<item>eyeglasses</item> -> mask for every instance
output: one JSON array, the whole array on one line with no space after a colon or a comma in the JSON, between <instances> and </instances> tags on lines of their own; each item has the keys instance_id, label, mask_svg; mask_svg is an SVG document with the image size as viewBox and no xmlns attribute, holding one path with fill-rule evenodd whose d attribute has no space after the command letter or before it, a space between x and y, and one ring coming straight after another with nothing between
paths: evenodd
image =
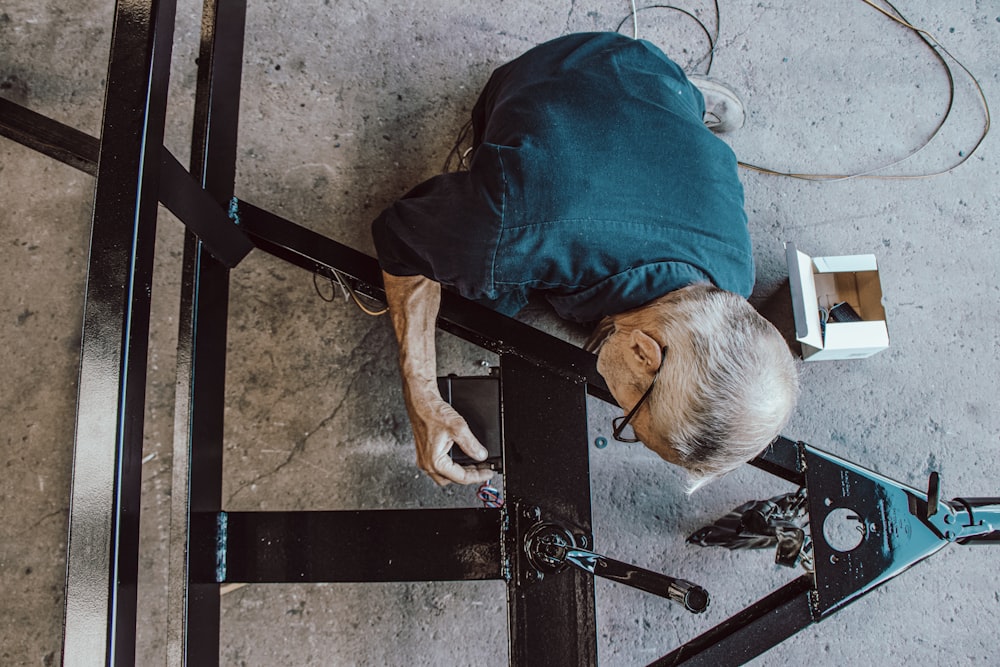
<instances>
[{"instance_id":1,"label":"eyeglasses","mask_svg":"<svg viewBox=\"0 0 1000 667\"><path fill-rule=\"evenodd\" d=\"M663 346L661 353L661 362L648 388L631 410L625 415L614 418L612 422L613 426L612 437L617 441L625 443L635 443L641 441L633 435L628 437L622 434L638 410L647 400L651 393L662 370L666 360L668 350L668 346Z\"/></svg>"}]
</instances>

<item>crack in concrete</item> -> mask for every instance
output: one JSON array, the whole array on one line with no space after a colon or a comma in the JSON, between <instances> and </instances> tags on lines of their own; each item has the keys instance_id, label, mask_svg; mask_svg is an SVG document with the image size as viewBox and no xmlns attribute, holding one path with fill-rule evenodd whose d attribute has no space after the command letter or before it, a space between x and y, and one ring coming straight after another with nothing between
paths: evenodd
<instances>
[{"instance_id":1,"label":"crack in concrete","mask_svg":"<svg viewBox=\"0 0 1000 667\"><path fill-rule=\"evenodd\" d=\"M31 526L16 534L15 537L19 538L30 533L34 533L39 525L51 518L62 515L68 515L69 507L64 507L43 515L33 522Z\"/></svg>"},{"instance_id":2,"label":"crack in concrete","mask_svg":"<svg viewBox=\"0 0 1000 667\"><path fill-rule=\"evenodd\" d=\"M270 470L257 475L239 486L234 492L229 495L224 507L230 506L236 497L246 489L255 485L266 479L275 475L292 463L298 454L304 452L310 438L334 420L338 415L352 394L354 386L362 375L361 371L376 360L373 355L361 361L346 388L342 397L327 416L295 442L283 461ZM372 325L347 355L348 359L346 366L352 366L357 356L372 355L373 346L367 344L370 338L378 331L378 327ZM303 458L297 459L330 475L330 471Z\"/></svg>"},{"instance_id":3,"label":"crack in concrete","mask_svg":"<svg viewBox=\"0 0 1000 667\"><path fill-rule=\"evenodd\" d=\"M564 33L570 33L570 23L573 15L576 8L576 0L571 0L569 10L567 14L565 27L564 29Z\"/></svg>"},{"instance_id":4,"label":"crack in concrete","mask_svg":"<svg viewBox=\"0 0 1000 667\"><path fill-rule=\"evenodd\" d=\"M754 27L760 22L762 17L772 8L768 6L758 5L760 12L752 16L750 20L746 23L743 29L737 32L730 37L723 39L721 35L721 16L715 17L719 23L720 35L715 48L716 54L721 47L728 48L733 47L736 42L747 34Z\"/></svg>"}]
</instances>

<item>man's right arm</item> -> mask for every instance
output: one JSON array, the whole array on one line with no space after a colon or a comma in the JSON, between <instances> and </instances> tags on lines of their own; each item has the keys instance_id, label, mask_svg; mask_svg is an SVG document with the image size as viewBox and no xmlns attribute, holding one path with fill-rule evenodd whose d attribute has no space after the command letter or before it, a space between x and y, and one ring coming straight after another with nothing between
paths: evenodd
<instances>
[{"instance_id":1,"label":"man's right arm","mask_svg":"<svg viewBox=\"0 0 1000 667\"><path fill-rule=\"evenodd\" d=\"M451 482L463 484L481 483L491 478L491 471L474 466L461 467L448 454L455 443L469 456L478 460L486 459L487 451L472 433L464 419L441 397L437 385L435 329L441 294L440 284L423 276L396 276L382 272L388 306L399 348L399 356L405 402L414 434L418 467L425 472L438 484L443 486Z\"/></svg>"}]
</instances>

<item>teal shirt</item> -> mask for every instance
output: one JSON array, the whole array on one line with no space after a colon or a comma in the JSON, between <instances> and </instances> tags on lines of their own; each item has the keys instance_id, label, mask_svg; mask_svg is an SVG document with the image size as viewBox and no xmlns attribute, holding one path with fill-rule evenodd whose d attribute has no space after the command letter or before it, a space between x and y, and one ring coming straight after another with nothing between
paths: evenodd
<instances>
[{"instance_id":1,"label":"teal shirt","mask_svg":"<svg viewBox=\"0 0 1000 667\"><path fill-rule=\"evenodd\" d=\"M614 33L573 34L542 44L495 71L473 110L474 148L469 171L440 175L421 184L383 212L373 224L373 234L382 269L393 275L424 275L510 316L522 308L533 293L542 293L562 317L584 323L627 310L695 282L710 282L726 290L748 297L755 281L752 254L735 156L729 147L703 126L704 100L680 68L652 44Z\"/></svg>"}]
</instances>

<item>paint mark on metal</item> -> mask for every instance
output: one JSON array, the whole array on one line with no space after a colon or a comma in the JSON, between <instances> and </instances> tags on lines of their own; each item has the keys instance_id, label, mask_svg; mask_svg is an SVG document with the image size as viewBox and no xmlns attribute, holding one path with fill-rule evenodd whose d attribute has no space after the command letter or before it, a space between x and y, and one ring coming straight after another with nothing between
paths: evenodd
<instances>
[{"instance_id":1,"label":"paint mark on metal","mask_svg":"<svg viewBox=\"0 0 1000 667\"><path fill-rule=\"evenodd\" d=\"M239 225L241 224L239 212L239 202L238 198L234 196L231 199L228 212L229 218L235 222L235 224Z\"/></svg>"},{"instance_id":2,"label":"paint mark on metal","mask_svg":"<svg viewBox=\"0 0 1000 667\"><path fill-rule=\"evenodd\" d=\"M227 573L227 557L228 525L228 514L225 512L219 512L217 519L216 562L216 582L221 583L225 581Z\"/></svg>"}]
</instances>

